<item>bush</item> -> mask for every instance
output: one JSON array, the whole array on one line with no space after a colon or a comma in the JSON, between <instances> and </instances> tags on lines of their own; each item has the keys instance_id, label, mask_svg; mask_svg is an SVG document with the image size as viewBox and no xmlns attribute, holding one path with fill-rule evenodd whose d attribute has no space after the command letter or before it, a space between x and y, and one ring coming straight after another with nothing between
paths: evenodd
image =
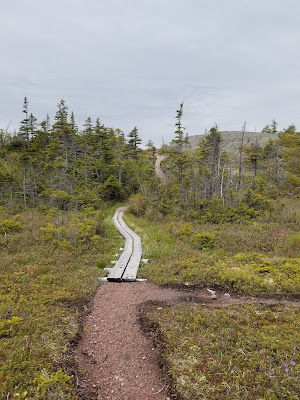
<instances>
[{"instance_id":1,"label":"bush","mask_svg":"<svg viewBox=\"0 0 300 400\"><path fill-rule=\"evenodd\" d=\"M119 201L124 199L125 198L125 194L124 189L122 185L119 181L118 179L113 176L110 176L106 181L103 186L102 189L102 195L104 199L104 200L113 201Z\"/></svg>"},{"instance_id":2,"label":"bush","mask_svg":"<svg viewBox=\"0 0 300 400\"><path fill-rule=\"evenodd\" d=\"M191 241L192 245L198 249L200 250L205 249L211 249L215 247L216 245L217 240L216 239L216 232L211 233L207 233L203 232L204 233L199 233L193 236L192 235Z\"/></svg>"},{"instance_id":3,"label":"bush","mask_svg":"<svg viewBox=\"0 0 300 400\"><path fill-rule=\"evenodd\" d=\"M279 237L278 240L282 240L282 243L279 243L278 247L281 251L284 254L288 257L299 257L300 255L300 235L299 233L283 238Z\"/></svg>"},{"instance_id":4,"label":"bush","mask_svg":"<svg viewBox=\"0 0 300 400\"><path fill-rule=\"evenodd\" d=\"M134 215L137 216L142 216L146 213L147 207L147 201L145 197L140 193L139 193L132 195L130 198L128 206L128 211Z\"/></svg>"},{"instance_id":5,"label":"bush","mask_svg":"<svg viewBox=\"0 0 300 400\"><path fill-rule=\"evenodd\" d=\"M17 232L22 230L22 226L20 222L21 220L21 216L19 215L15 215L14 217L10 219L6 219L0 222L0 230L5 234L12 232Z\"/></svg>"},{"instance_id":6,"label":"bush","mask_svg":"<svg viewBox=\"0 0 300 400\"><path fill-rule=\"evenodd\" d=\"M186 223L187 224L184 224L182 228L176 231L175 232L175 236L179 237L186 236L190 235L191 233L192 226L190 224Z\"/></svg>"}]
</instances>

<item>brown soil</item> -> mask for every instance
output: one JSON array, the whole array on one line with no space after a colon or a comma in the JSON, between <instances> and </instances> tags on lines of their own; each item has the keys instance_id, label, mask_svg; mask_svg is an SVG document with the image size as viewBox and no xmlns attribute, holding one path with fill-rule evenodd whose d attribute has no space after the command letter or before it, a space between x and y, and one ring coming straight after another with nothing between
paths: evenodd
<instances>
[{"instance_id":1,"label":"brown soil","mask_svg":"<svg viewBox=\"0 0 300 400\"><path fill-rule=\"evenodd\" d=\"M232 297L218 291L215 300L206 289L187 291L164 288L145 282L136 282L134 283L106 283L100 286L93 301L91 313L85 317L83 335L75 350L75 358L79 374L78 389L82 399L137 400L164 400L173 398L170 391L168 378L159 365L161 359L159 348L155 346L153 340L144 335L139 325L139 311L145 303L151 301L155 302L176 303L189 302L197 306L205 305L222 306L255 302L290 304L300 304L296 302L257 299L250 297Z\"/></svg>"}]
</instances>

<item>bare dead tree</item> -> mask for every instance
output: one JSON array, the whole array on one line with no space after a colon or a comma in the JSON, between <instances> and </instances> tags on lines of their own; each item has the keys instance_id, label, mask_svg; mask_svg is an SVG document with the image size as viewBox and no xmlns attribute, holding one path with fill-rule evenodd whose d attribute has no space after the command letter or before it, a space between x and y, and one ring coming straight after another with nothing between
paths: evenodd
<instances>
[{"instance_id":1,"label":"bare dead tree","mask_svg":"<svg viewBox=\"0 0 300 400\"><path fill-rule=\"evenodd\" d=\"M237 185L237 189L238 193L240 191L242 186L243 172L243 161L242 156L243 152L244 140L246 125L246 121L243 126L242 131L241 144L239 154L239 173Z\"/></svg>"}]
</instances>

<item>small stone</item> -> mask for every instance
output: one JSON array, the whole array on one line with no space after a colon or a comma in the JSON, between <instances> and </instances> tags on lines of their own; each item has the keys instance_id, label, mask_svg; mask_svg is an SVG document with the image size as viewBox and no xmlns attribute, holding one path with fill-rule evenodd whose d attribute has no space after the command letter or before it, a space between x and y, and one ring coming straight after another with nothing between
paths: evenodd
<instances>
[{"instance_id":1,"label":"small stone","mask_svg":"<svg viewBox=\"0 0 300 400\"><path fill-rule=\"evenodd\" d=\"M207 288L207 291L212 295L216 295L216 292L213 290Z\"/></svg>"},{"instance_id":2,"label":"small stone","mask_svg":"<svg viewBox=\"0 0 300 400\"><path fill-rule=\"evenodd\" d=\"M144 356L143 355L142 360L145 360L147 358Z\"/></svg>"},{"instance_id":3,"label":"small stone","mask_svg":"<svg viewBox=\"0 0 300 400\"><path fill-rule=\"evenodd\" d=\"M214 293L214 295L211 295L211 299L215 299L213 300L217 299L217 297Z\"/></svg>"},{"instance_id":4,"label":"small stone","mask_svg":"<svg viewBox=\"0 0 300 400\"><path fill-rule=\"evenodd\" d=\"M229 293L225 293L224 296L225 297L231 297Z\"/></svg>"}]
</instances>

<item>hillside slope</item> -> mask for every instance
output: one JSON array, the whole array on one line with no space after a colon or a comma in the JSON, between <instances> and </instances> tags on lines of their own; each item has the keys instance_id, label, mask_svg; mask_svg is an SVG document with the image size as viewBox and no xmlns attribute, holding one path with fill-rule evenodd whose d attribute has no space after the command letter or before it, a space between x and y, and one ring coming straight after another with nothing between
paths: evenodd
<instances>
[{"instance_id":1,"label":"hillside slope","mask_svg":"<svg viewBox=\"0 0 300 400\"><path fill-rule=\"evenodd\" d=\"M241 144L242 131L220 131L223 139L222 144L222 150L226 151L231 154L237 153ZM257 140L259 146L263 148L267 143L270 139L278 141L279 137L277 135L269 133L255 132L245 132L244 141L244 146L254 146ZM186 147L187 150L195 151L204 137L206 135L194 135L189 137L189 143Z\"/></svg>"}]
</instances>

